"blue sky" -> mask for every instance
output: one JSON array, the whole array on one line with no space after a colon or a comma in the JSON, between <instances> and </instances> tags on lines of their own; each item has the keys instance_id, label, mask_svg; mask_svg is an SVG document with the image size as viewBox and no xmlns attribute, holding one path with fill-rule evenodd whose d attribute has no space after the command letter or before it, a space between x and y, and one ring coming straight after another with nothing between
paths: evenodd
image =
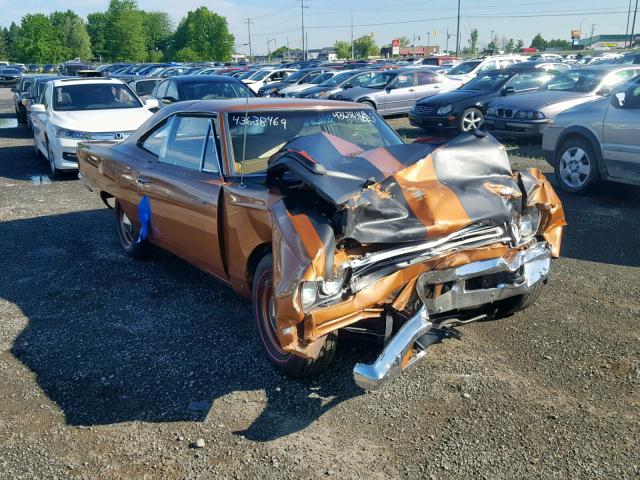
<instances>
[{"instance_id":1,"label":"blue sky","mask_svg":"<svg viewBox=\"0 0 640 480\"><path fill-rule=\"evenodd\" d=\"M455 33L457 0L347 0L340 2L333 0L305 0L305 25L308 29L309 48L317 48L331 45L337 40L350 40L350 12L353 12L355 37L373 32L379 45L384 44L401 35L413 38L414 34L422 39L415 44L427 44L428 36L432 45L437 44L444 48L447 28ZM510 0L462 0L461 19L461 41L463 45L467 42L471 28L479 28L481 46L489 42L492 29L497 36L524 40L527 45L538 31L546 38L569 38L571 29L582 27L583 35L589 36L592 23L596 33L625 33L629 0ZM270 46L286 44L287 38L291 47L299 47L301 42L300 23L300 0L181 0L177 2L158 0L138 0L139 7L148 10L167 10L176 23L188 11L203 5L227 17L232 32L235 36L239 51L247 51L247 27L243 22L246 17L253 17L252 42L254 54L267 52L267 39L275 39ZM94 11L104 11L109 0L0 0L0 25L7 26L12 21L18 22L24 14L71 9L83 16ZM640 15L637 16L636 31L640 31ZM450 47L455 44L452 36Z\"/></svg>"}]
</instances>

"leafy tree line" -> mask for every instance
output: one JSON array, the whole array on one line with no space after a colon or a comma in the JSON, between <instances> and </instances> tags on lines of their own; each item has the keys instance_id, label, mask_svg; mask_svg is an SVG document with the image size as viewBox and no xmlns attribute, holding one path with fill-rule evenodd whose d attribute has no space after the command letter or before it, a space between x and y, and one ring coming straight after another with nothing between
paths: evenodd
<instances>
[{"instance_id":1,"label":"leafy tree line","mask_svg":"<svg viewBox=\"0 0 640 480\"><path fill-rule=\"evenodd\" d=\"M56 11L47 16L43 14L28 14L23 17L19 26L14 22L7 28L0 29L0 58L19 62L56 63L75 58L86 60L96 59L104 61L157 62L165 60L193 61L206 60L231 61L235 37L229 32L226 18L203 7L188 12L175 29L168 14L161 11L144 11L138 8L136 0L110 0L107 11L88 14L86 21L70 10L63 12Z\"/></svg>"},{"instance_id":2,"label":"leafy tree line","mask_svg":"<svg viewBox=\"0 0 640 480\"><path fill-rule=\"evenodd\" d=\"M354 58L362 58L375 57L380 55L380 49L376 43L372 35L365 35L353 40L353 50ZM352 51L350 42L344 41L336 41L334 47L336 54L339 59L350 59Z\"/></svg>"}]
</instances>

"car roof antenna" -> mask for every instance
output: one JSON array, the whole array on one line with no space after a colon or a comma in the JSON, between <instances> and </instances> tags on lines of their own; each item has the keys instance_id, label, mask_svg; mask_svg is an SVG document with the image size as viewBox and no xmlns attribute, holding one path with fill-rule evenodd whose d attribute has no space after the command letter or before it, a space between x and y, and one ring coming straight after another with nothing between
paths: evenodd
<instances>
[{"instance_id":1,"label":"car roof antenna","mask_svg":"<svg viewBox=\"0 0 640 480\"><path fill-rule=\"evenodd\" d=\"M248 116L249 96L247 90L246 95L246 99L244 117L244 121L243 144L241 164L241 170L240 187L243 188L245 187L243 180L244 178L244 166L246 150L247 127L248 123Z\"/></svg>"}]
</instances>

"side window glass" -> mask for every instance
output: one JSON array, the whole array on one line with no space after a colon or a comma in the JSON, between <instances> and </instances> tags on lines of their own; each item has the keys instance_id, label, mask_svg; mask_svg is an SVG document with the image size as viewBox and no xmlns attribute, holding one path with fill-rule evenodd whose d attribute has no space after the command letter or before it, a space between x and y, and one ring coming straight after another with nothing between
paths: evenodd
<instances>
[{"instance_id":1,"label":"side window glass","mask_svg":"<svg viewBox=\"0 0 640 480\"><path fill-rule=\"evenodd\" d=\"M437 77L431 73L429 72L419 72L421 71L417 72L417 79L418 85L426 85L431 84L436 82Z\"/></svg>"},{"instance_id":2,"label":"side window glass","mask_svg":"<svg viewBox=\"0 0 640 480\"><path fill-rule=\"evenodd\" d=\"M212 125L208 132L204 155L203 170L209 172L219 173L220 169L219 168L218 156L215 139L215 131Z\"/></svg>"},{"instance_id":3,"label":"side window glass","mask_svg":"<svg viewBox=\"0 0 640 480\"><path fill-rule=\"evenodd\" d=\"M165 96L166 97L170 97L175 99L179 99L179 96L177 88L175 82L170 81L168 85L167 92Z\"/></svg>"},{"instance_id":4,"label":"side window glass","mask_svg":"<svg viewBox=\"0 0 640 480\"><path fill-rule=\"evenodd\" d=\"M163 98L167 95L166 94L168 83L168 81L164 81L158 85L158 87L156 91L155 96L159 98Z\"/></svg>"},{"instance_id":5,"label":"side window glass","mask_svg":"<svg viewBox=\"0 0 640 480\"><path fill-rule=\"evenodd\" d=\"M396 88L405 88L414 86L414 77L413 73L408 73L410 74L399 74L396 80L395 84Z\"/></svg>"},{"instance_id":6,"label":"side window glass","mask_svg":"<svg viewBox=\"0 0 640 480\"><path fill-rule=\"evenodd\" d=\"M160 162L194 170L199 170L206 136L208 131L209 123L209 118L201 117L177 116L173 118L166 143L166 147L159 157Z\"/></svg>"},{"instance_id":7,"label":"side window glass","mask_svg":"<svg viewBox=\"0 0 640 480\"><path fill-rule=\"evenodd\" d=\"M497 65L495 61L491 61L489 62L488 62L479 69L479 72L485 72L495 70L497 69Z\"/></svg>"},{"instance_id":8,"label":"side window glass","mask_svg":"<svg viewBox=\"0 0 640 480\"><path fill-rule=\"evenodd\" d=\"M42 103L45 107L45 109L48 109L49 102L48 101L49 92L51 91L51 84L49 84L49 85L42 96L42 100L41 98Z\"/></svg>"},{"instance_id":9,"label":"side window glass","mask_svg":"<svg viewBox=\"0 0 640 480\"><path fill-rule=\"evenodd\" d=\"M360 75L350 81L350 83L354 86L363 86L367 84L370 80L372 78L372 74L370 73L365 73L367 74Z\"/></svg>"},{"instance_id":10,"label":"side window glass","mask_svg":"<svg viewBox=\"0 0 640 480\"><path fill-rule=\"evenodd\" d=\"M143 144L143 148L159 157L164 154L166 146L166 140L170 125L173 119L171 117L165 124L161 126L157 129L145 140Z\"/></svg>"}]
</instances>

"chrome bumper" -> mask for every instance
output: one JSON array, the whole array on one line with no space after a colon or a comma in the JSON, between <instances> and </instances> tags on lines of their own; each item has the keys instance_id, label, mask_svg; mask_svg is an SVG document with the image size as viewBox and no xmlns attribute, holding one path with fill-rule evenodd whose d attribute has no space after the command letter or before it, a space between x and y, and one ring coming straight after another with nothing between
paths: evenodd
<instances>
[{"instance_id":1,"label":"chrome bumper","mask_svg":"<svg viewBox=\"0 0 640 480\"><path fill-rule=\"evenodd\" d=\"M514 296L528 293L535 284L547 278L550 270L551 254L547 242L539 242L524 250L520 251L508 258L500 258L470 263L462 266L445 270L437 270L423 273L417 282L417 291L427 309L431 313L440 313L477 307ZM487 288L470 287L470 281L484 278L488 280L493 276L495 285ZM439 284L449 285L446 292L434 298L429 297L430 286ZM505 280L498 275L502 273L511 274L509 282L499 283Z\"/></svg>"},{"instance_id":2,"label":"chrome bumper","mask_svg":"<svg viewBox=\"0 0 640 480\"><path fill-rule=\"evenodd\" d=\"M365 390L375 390L423 357L426 353L426 349L433 341L427 338L438 329L431 330L434 324L429 321L429 312L436 313L482 306L506 298L527 293L537 283L546 279L549 273L551 257L549 246L546 242L539 242L524 250L518 252L511 257L475 262L451 269L426 272L419 278L417 286L418 293L423 302L423 307L399 329L391 339L373 364L356 364L353 371L355 383ZM514 283L499 283L493 288L471 289L467 286L467 281L502 273L513 274ZM426 294L430 285L450 284L450 289L445 293L435 298L428 298Z\"/></svg>"},{"instance_id":3,"label":"chrome bumper","mask_svg":"<svg viewBox=\"0 0 640 480\"><path fill-rule=\"evenodd\" d=\"M409 350L413 350L415 341L430 330L433 325L428 319L427 309L423 306L413 317L406 322L391 339L382 352L373 364L356 364L353 371L355 383L365 390L375 390L391 379L399 375L405 369L424 356L427 350L421 350L414 354ZM409 354L413 355L409 361L405 360Z\"/></svg>"}]
</instances>

